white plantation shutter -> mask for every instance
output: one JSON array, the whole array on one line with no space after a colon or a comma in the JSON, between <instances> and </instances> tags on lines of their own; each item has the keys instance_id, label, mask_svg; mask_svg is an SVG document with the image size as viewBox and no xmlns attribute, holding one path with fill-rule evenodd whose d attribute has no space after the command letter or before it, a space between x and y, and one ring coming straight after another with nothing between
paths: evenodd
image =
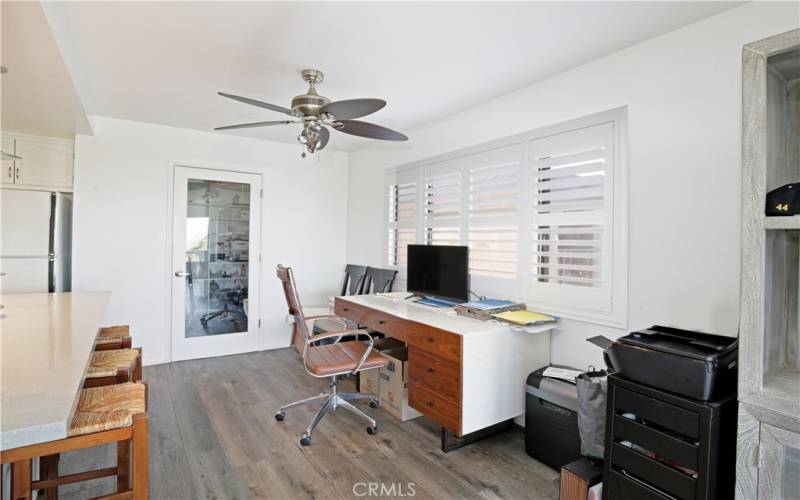
<instances>
[{"instance_id":1,"label":"white plantation shutter","mask_svg":"<svg viewBox=\"0 0 800 500\"><path fill-rule=\"evenodd\" d=\"M400 281L406 278L407 244L469 245L470 288L478 294L524 301L531 308L565 317L624 327L627 315L627 188L624 151L616 149L625 141L625 109L620 108L447 155L444 161L420 163L402 168L389 176L388 263L398 268Z\"/></svg>"},{"instance_id":2,"label":"white plantation shutter","mask_svg":"<svg viewBox=\"0 0 800 500\"><path fill-rule=\"evenodd\" d=\"M403 268L407 268L407 245L416 243L418 202L416 170L409 172L401 172L391 176L388 187L388 255L387 261L388 265Z\"/></svg>"},{"instance_id":3,"label":"white plantation shutter","mask_svg":"<svg viewBox=\"0 0 800 500\"><path fill-rule=\"evenodd\" d=\"M424 224L423 231L426 244L437 245L461 245L461 229L463 209L462 173L461 162L456 160L425 167L424 188Z\"/></svg>"},{"instance_id":4,"label":"white plantation shutter","mask_svg":"<svg viewBox=\"0 0 800 500\"><path fill-rule=\"evenodd\" d=\"M523 154L522 145L514 145L473 155L470 159L468 175L469 183L469 204L468 237L470 257L470 273L479 280L481 276L514 281L518 277L519 259L519 237L521 165ZM477 289L491 288L485 292L499 293L508 295L509 289L499 290L485 281L474 285Z\"/></svg>"},{"instance_id":5,"label":"white plantation shutter","mask_svg":"<svg viewBox=\"0 0 800 500\"><path fill-rule=\"evenodd\" d=\"M613 123L605 123L536 140L529 142L531 159L532 259L530 296L536 300L556 304L579 303L582 308L598 311L611 311L611 264L613 211L612 207L614 146Z\"/></svg>"}]
</instances>

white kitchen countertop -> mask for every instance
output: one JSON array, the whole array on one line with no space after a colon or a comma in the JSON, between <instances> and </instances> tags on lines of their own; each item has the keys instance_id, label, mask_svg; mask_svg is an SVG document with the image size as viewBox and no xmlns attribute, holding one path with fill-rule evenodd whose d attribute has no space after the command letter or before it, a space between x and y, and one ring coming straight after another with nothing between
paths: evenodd
<instances>
[{"instance_id":1,"label":"white kitchen countertop","mask_svg":"<svg viewBox=\"0 0 800 500\"><path fill-rule=\"evenodd\" d=\"M74 407L93 348L95 338L111 294L107 292L76 292L72 293L44 293L0 295L0 302L4 307L0 312L0 417L0 450L10 449L65 438Z\"/></svg>"}]
</instances>

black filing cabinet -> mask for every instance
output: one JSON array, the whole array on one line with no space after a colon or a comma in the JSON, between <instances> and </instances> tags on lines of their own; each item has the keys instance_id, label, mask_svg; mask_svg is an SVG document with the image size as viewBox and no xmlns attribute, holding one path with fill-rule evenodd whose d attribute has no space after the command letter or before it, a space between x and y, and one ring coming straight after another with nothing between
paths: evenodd
<instances>
[{"instance_id":1,"label":"black filing cabinet","mask_svg":"<svg viewBox=\"0 0 800 500\"><path fill-rule=\"evenodd\" d=\"M637 383L613 375L608 377L608 389L603 500L664 499L677 498L682 500L726 499L734 497L736 444L737 403L735 393L716 401L698 401Z\"/></svg>"}]
</instances>

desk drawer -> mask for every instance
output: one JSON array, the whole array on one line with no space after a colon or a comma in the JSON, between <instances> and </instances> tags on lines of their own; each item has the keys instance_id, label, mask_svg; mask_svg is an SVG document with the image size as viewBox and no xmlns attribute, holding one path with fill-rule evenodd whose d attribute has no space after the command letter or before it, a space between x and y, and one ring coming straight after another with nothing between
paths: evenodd
<instances>
[{"instance_id":1,"label":"desk drawer","mask_svg":"<svg viewBox=\"0 0 800 500\"><path fill-rule=\"evenodd\" d=\"M353 321L359 324L364 324L364 319L371 310L365 307L344 301L336 297L334 304L334 313L338 316L344 317Z\"/></svg>"},{"instance_id":2,"label":"desk drawer","mask_svg":"<svg viewBox=\"0 0 800 500\"><path fill-rule=\"evenodd\" d=\"M461 364L461 336L416 323L408 322L412 326L408 336L407 342L410 347L414 347L431 355Z\"/></svg>"},{"instance_id":3,"label":"desk drawer","mask_svg":"<svg viewBox=\"0 0 800 500\"><path fill-rule=\"evenodd\" d=\"M378 310L336 299L334 312L340 316L347 318L369 329L380 332L407 343L408 330L408 326L416 323L409 321Z\"/></svg>"},{"instance_id":4,"label":"desk drawer","mask_svg":"<svg viewBox=\"0 0 800 500\"><path fill-rule=\"evenodd\" d=\"M430 419L456 434L461 436L461 406L445 399L422 386L409 382L409 405Z\"/></svg>"},{"instance_id":5,"label":"desk drawer","mask_svg":"<svg viewBox=\"0 0 800 500\"><path fill-rule=\"evenodd\" d=\"M457 364L428 354L424 351L414 347L409 347L408 376L409 383L421 386L454 403L460 405L461 397L461 377L460 368Z\"/></svg>"}]
</instances>

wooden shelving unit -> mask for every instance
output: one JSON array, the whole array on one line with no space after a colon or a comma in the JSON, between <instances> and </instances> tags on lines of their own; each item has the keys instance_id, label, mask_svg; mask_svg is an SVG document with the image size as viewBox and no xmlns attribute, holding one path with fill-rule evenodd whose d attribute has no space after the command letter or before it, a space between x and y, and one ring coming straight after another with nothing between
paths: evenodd
<instances>
[{"instance_id":1,"label":"wooden shelving unit","mask_svg":"<svg viewBox=\"0 0 800 500\"><path fill-rule=\"evenodd\" d=\"M764 217L766 192L788 183L800 181L800 44L800 30L794 30L746 45L743 49L742 170L742 268L739 347L738 419L736 497L743 500L775 498L774 493L782 491L784 498L800 497L800 488L796 487L797 474L791 457L800 455L800 249L800 216L782 217Z\"/></svg>"},{"instance_id":2,"label":"wooden shelving unit","mask_svg":"<svg viewBox=\"0 0 800 500\"><path fill-rule=\"evenodd\" d=\"M763 228L767 230L800 230L800 215L787 217L764 217L763 222Z\"/></svg>"}]
</instances>

